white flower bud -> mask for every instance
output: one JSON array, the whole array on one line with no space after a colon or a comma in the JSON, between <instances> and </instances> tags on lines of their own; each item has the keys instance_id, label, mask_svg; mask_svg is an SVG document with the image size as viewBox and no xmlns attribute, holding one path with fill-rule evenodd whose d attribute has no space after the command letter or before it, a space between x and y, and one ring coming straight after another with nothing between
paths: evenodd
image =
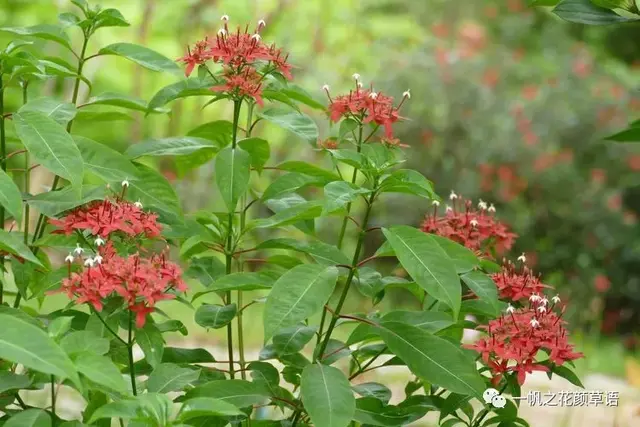
<instances>
[{"instance_id":1,"label":"white flower bud","mask_svg":"<svg viewBox=\"0 0 640 427\"><path fill-rule=\"evenodd\" d=\"M478 204L478 208L482 210L486 210L487 208L487 203L480 199Z\"/></svg>"},{"instance_id":2,"label":"white flower bud","mask_svg":"<svg viewBox=\"0 0 640 427\"><path fill-rule=\"evenodd\" d=\"M536 302L540 300L541 298L536 292L529 297L529 301L534 302Z\"/></svg>"},{"instance_id":3,"label":"white flower bud","mask_svg":"<svg viewBox=\"0 0 640 427\"><path fill-rule=\"evenodd\" d=\"M258 21L258 26L259 28L266 27L266 22L262 19Z\"/></svg>"},{"instance_id":4,"label":"white flower bud","mask_svg":"<svg viewBox=\"0 0 640 427\"><path fill-rule=\"evenodd\" d=\"M411 97L410 91L409 89L403 93L403 97L407 98L408 99L412 98Z\"/></svg>"},{"instance_id":5,"label":"white flower bud","mask_svg":"<svg viewBox=\"0 0 640 427\"><path fill-rule=\"evenodd\" d=\"M65 262L70 263L72 263L74 260L74 258L72 254L71 253L65 258Z\"/></svg>"},{"instance_id":6,"label":"white flower bud","mask_svg":"<svg viewBox=\"0 0 640 427\"><path fill-rule=\"evenodd\" d=\"M561 300L559 296L560 295L557 295L552 298L552 302L555 304L558 304Z\"/></svg>"},{"instance_id":7,"label":"white flower bud","mask_svg":"<svg viewBox=\"0 0 640 427\"><path fill-rule=\"evenodd\" d=\"M258 34L253 34L251 38L257 42L261 40L261 36Z\"/></svg>"},{"instance_id":8,"label":"white flower bud","mask_svg":"<svg viewBox=\"0 0 640 427\"><path fill-rule=\"evenodd\" d=\"M445 209L447 213L450 212L454 211L453 210L451 206L447 205L446 204L446 209Z\"/></svg>"},{"instance_id":9,"label":"white flower bud","mask_svg":"<svg viewBox=\"0 0 640 427\"><path fill-rule=\"evenodd\" d=\"M322 86L322 90L326 91L327 93L329 90L329 85L326 84Z\"/></svg>"},{"instance_id":10,"label":"white flower bud","mask_svg":"<svg viewBox=\"0 0 640 427\"><path fill-rule=\"evenodd\" d=\"M143 205L139 200L135 202L134 205L135 206L140 209L144 208L143 207Z\"/></svg>"},{"instance_id":11,"label":"white flower bud","mask_svg":"<svg viewBox=\"0 0 640 427\"><path fill-rule=\"evenodd\" d=\"M440 204L441 203L437 200L434 200L432 203L432 205L438 207Z\"/></svg>"},{"instance_id":12,"label":"white flower bud","mask_svg":"<svg viewBox=\"0 0 640 427\"><path fill-rule=\"evenodd\" d=\"M540 324L539 323L535 318L532 318L530 322L531 327L536 328L538 328Z\"/></svg>"},{"instance_id":13,"label":"white flower bud","mask_svg":"<svg viewBox=\"0 0 640 427\"><path fill-rule=\"evenodd\" d=\"M354 73L352 76L354 80L359 81L360 79L360 75L358 73Z\"/></svg>"},{"instance_id":14,"label":"white flower bud","mask_svg":"<svg viewBox=\"0 0 640 427\"><path fill-rule=\"evenodd\" d=\"M496 208L495 208L494 204L491 204L488 209L489 212L494 212L494 213L496 212Z\"/></svg>"},{"instance_id":15,"label":"white flower bud","mask_svg":"<svg viewBox=\"0 0 640 427\"><path fill-rule=\"evenodd\" d=\"M369 95L369 99L370 98L375 100L378 96L379 95L375 92L371 92Z\"/></svg>"},{"instance_id":16,"label":"white flower bud","mask_svg":"<svg viewBox=\"0 0 640 427\"><path fill-rule=\"evenodd\" d=\"M89 257L84 262L84 266L87 267L94 267L94 261L93 259Z\"/></svg>"},{"instance_id":17,"label":"white flower bud","mask_svg":"<svg viewBox=\"0 0 640 427\"><path fill-rule=\"evenodd\" d=\"M360 88L364 87L363 86L363 85L359 80L357 83L357 87Z\"/></svg>"},{"instance_id":18,"label":"white flower bud","mask_svg":"<svg viewBox=\"0 0 640 427\"><path fill-rule=\"evenodd\" d=\"M226 22L230 21L229 20L229 16L225 14L225 16L224 14L221 18L221 21Z\"/></svg>"},{"instance_id":19,"label":"white flower bud","mask_svg":"<svg viewBox=\"0 0 640 427\"><path fill-rule=\"evenodd\" d=\"M541 305L546 306L548 305L549 301L546 297L545 297L541 299L540 302Z\"/></svg>"},{"instance_id":20,"label":"white flower bud","mask_svg":"<svg viewBox=\"0 0 640 427\"><path fill-rule=\"evenodd\" d=\"M104 241L101 237L97 237L95 240L95 245L99 247L105 244L105 239Z\"/></svg>"},{"instance_id":21,"label":"white flower bud","mask_svg":"<svg viewBox=\"0 0 640 427\"><path fill-rule=\"evenodd\" d=\"M94 260L95 263L100 264L102 263L103 258L100 254L96 254L93 260Z\"/></svg>"},{"instance_id":22,"label":"white flower bud","mask_svg":"<svg viewBox=\"0 0 640 427\"><path fill-rule=\"evenodd\" d=\"M129 186L129 182L126 178L125 180L123 180L121 184L123 188L124 187L128 187Z\"/></svg>"},{"instance_id":23,"label":"white flower bud","mask_svg":"<svg viewBox=\"0 0 640 427\"><path fill-rule=\"evenodd\" d=\"M75 250L74 248L74 252L76 255L80 255L85 251L82 247L81 248L79 243L77 243L76 246Z\"/></svg>"},{"instance_id":24,"label":"white flower bud","mask_svg":"<svg viewBox=\"0 0 640 427\"><path fill-rule=\"evenodd\" d=\"M537 309L540 313L546 313L547 310L545 306L544 305L540 305Z\"/></svg>"},{"instance_id":25,"label":"white flower bud","mask_svg":"<svg viewBox=\"0 0 640 427\"><path fill-rule=\"evenodd\" d=\"M506 307L506 312L510 314L514 312L515 312L515 308L509 303L507 309Z\"/></svg>"},{"instance_id":26,"label":"white flower bud","mask_svg":"<svg viewBox=\"0 0 640 427\"><path fill-rule=\"evenodd\" d=\"M478 226L478 221L476 219L472 219L470 222L470 225L475 228L476 227Z\"/></svg>"},{"instance_id":27,"label":"white flower bud","mask_svg":"<svg viewBox=\"0 0 640 427\"><path fill-rule=\"evenodd\" d=\"M523 263L527 262L526 261L526 258L525 253L523 253L516 259L519 261Z\"/></svg>"},{"instance_id":28,"label":"white flower bud","mask_svg":"<svg viewBox=\"0 0 640 427\"><path fill-rule=\"evenodd\" d=\"M223 36L227 35L227 30L223 28L222 27L219 31L218 29L218 35L223 37Z\"/></svg>"},{"instance_id":29,"label":"white flower bud","mask_svg":"<svg viewBox=\"0 0 640 427\"><path fill-rule=\"evenodd\" d=\"M458 197L458 195L452 190L449 197L451 201L452 200L456 200Z\"/></svg>"}]
</instances>

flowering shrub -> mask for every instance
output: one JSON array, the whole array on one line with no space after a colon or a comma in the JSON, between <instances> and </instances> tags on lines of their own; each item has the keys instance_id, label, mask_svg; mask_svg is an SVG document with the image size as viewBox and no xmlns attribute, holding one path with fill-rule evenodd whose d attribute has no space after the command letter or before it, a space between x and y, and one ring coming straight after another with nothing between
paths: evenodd
<instances>
[{"instance_id":1,"label":"flowering shrub","mask_svg":"<svg viewBox=\"0 0 640 427\"><path fill-rule=\"evenodd\" d=\"M231 28L225 15L218 33L199 42L180 59L187 77L160 90L149 103L113 93L98 94L80 105L78 95L84 63L99 55L121 56L151 70L181 74L174 61L144 47L126 43L111 44L88 56L89 39L101 27L129 25L117 10L89 6L84 0L71 0L83 14L62 14L65 28L76 27L83 36L81 51L74 49L64 29L53 25L2 29L30 40L16 39L0 53L1 225L9 217L23 227L0 231L1 250L6 253L0 297L0 382L2 422L10 426L131 426L292 426L407 425L437 411L443 426L527 425L512 402L498 409L483 401L484 390L492 385L517 397L527 374L539 369L581 384L565 363L582 356L570 346L558 297L543 297L544 285L528 268L494 264L494 257L511 248L516 235L495 217L495 208L481 201L476 209L453 192L443 216L435 209L420 229L406 225L373 226L371 216L380 199L394 192L441 203L429 180L414 170L399 167L407 160L393 128L411 92L404 92L399 102L353 75L355 86L348 94L333 96L327 86L328 109L290 81L294 78L286 53L263 42L260 33L267 23L260 20L254 31ZM233 105L232 121L217 120L203 125L197 133L135 143L123 154L95 141L70 133L87 107L114 106L162 114L167 103L188 96L204 96L210 102L226 100ZM174 190L164 177L137 159L172 155L192 169L212 161L221 202L212 212L183 213ZM165 332L188 333L187 326L162 310L160 301L175 298L194 310L194 323L206 329L225 329L228 360L218 362L207 349L166 346ZM313 146L331 169L294 159L269 167L270 143L252 135L262 121L278 125ZM411 290L423 307L419 310L394 310L384 313L348 313L345 301L354 288L379 302L391 285ZM74 79L72 102L30 97L30 82L53 77ZM405 386L405 396L393 396L389 386L365 380L368 372L394 365L404 366L416 377ZM246 318L261 303L264 345L257 360L246 360ZM29 44L31 38L60 43L78 63L69 68L65 59L53 61ZM51 191L33 196L29 183L31 161L55 174ZM63 292L73 303L51 313L23 304ZM461 331L469 326L469 315L489 336L466 348L461 345ZM335 125L327 138L321 138L315 122L301 110L322 110ZM411 279L383 275L379 260L396 257ZM4 94L21 88L24 104L17 112L4 111ZM321 241L314 231L318 221L336 225L335 242ZM373 232L384 236L385 242L374 254L365 254L364 239ZM62 391L71 391L82 400L81 411L68 415ZM6 158L24 156L23 176L7 173ZM30 391L48 389L50 404L35 406ZM357 231L350 256L344 250L348 227ZM252 187L252 175L270 183L263 191ZM91 118L109 119L111 111L89 110ZM22 145L8 154L7 134ZM307 188L323 188L313 200L305 198ZM37 212L38 221L32 231L30 218ZM497 417L484 421L493 410Z\"/></svg>"}]
</instances>

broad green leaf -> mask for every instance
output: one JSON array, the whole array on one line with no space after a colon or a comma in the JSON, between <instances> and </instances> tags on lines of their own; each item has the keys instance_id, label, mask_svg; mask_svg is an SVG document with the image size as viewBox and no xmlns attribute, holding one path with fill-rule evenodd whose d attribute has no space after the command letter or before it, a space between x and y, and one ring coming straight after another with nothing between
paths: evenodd
<instances>
[{"instance_id":1,"label":"broad green leaf","mask_svg":"<svg viewBox=\"0 0 640 427\"><path fill-rule=\"evenodd\" d=\"M22 195L19 189L16 185L11 177L0 168L0 203L13 217L18 223L22 223Z\"/></svg>"},{"instance_id":2,"label":"broad green leaf","mask_svg":"<svg viewBox=\"0 0 640 427\"><path fill-rule=\"evenodd\" d=\"M235 303L224 306L213 304L202 304L197 310L195 314L195 322L202 327L207 328L219 329L225 326L231 322L237 313L237 307Z\"/></svg>"},{"instance_id":3,"label":"broad green leaf","mask_svg":"<svg viewBox=\"0 0 640 427\"><path fill-rule=\"evenodd\" d=\"M220 292L237 290L247 291L265 289L269 289L273 286L274 280L271 276L261 272L241 272L223 275L211 283L206 291L200 292L194 295L194 301L201 296L214 292Z\"/></svg>"},{"instance_id":4,"label":"broad green leaf","mask_svg":"<svg viewBox=\"0 0 640 427\"><path fill-rule=\"evenodd\" d=\"M436 241L428 234L409 226L397 226L390 229L383 229L383 233L393 248L399 261L419 286L433 297L443 302L453 310L453 316L456 320L460 310L461 298L461 286L455 265Z\"/></svg>"},{"instance_id":5,"label":"broad green leaf","mask_svg":"<svg viewBox=\"0 0 640 427\"><path fill-rule=\"evenodd\" d=\"M192 349L172 347L165 347L162 359L162 363L192 364L203 363L214 363L215 361L214 357L206 350L201 348L196 348Z\"/></svg>"},{"instance_id":6,"label":"broad green leaf","mask_svg":"<svg viewBox=\"0 0 640 427\"><path fill-rule=\"evenodd\" d=\"M129 390L127 382L114 363L108 357L94 354L87 352L83 352L75 358L74 363L77 370L93 383L123 394L128 394Z\"/></svg>"},{"instance_id":7,"label":"broad green leaf","mask_svg":"<svg viewBox=\"0 0 640 427\"><path fill-rule=\"evenodd\" d=\"M157 92L149 102L149 109L156 109L164 106L171 101L182 98L193 96L211 96L212 93L210 89L215 83L210 79L195 79L186 79L167 86Z\"/></svg>"},{"instance_id":8,"label":"broad green leaf","mask_svg":"<svg viewBox=\"0 0 640 427\"><path fill-rule=\"evenodd\" d=\"M81 154L72 138L63 127L51 118L39 112L30 111L13 114L13 120L17 134L34 159L52 172L70 181L74 187L81 188L84 172L84 164Z\"/></svg>"},{"instance_id":9,"label":"broad green leaf","mask_svg":"<svg viewBox=\"0 0 640 427\"><path fill-rule=\"evenodd\" d=\"M134 118L129 114L123 112L117 111L97 111L79 110L75 118L75 122L81 122L94 123L98 122L121 121L132 121Z\"/></svg>"},{"instance_id":10,"label":"broad green leaf","mask_svg":"<svg viewBox=\"0 0 640 427\"><path fill-rule=\"evenodd\" d=\"M163 359L164 345L165 343L161 333L155 325L150 322L146 322L143 328L136 330L135 335L136 341L144 353L146 361L154 368L161 363Z\"/></svg>"},{"instance_id":11,"label":"broad green leaf","mask_svg":"<svg viewBox=\"0 0 640 427\"><path fill-rule=\"evenodd\" d=\"M457 272L460 274L465 273L472 270L480 264L479 260L471 250L447 238L433 234L429 234L441 248L445 251L456 267Z\"/></svg>"},{"instance_id":12,"label":"broad green leaf","mask_svg":"<svg viewBox=\"0 0 640 427\"><path fill-rule=\"evenodd\" d=\"M200 374L200 369L184 368L172 363L162 363L156 367L150 375L147 381L147 390L150 392L165 393L181 391L197 380Z\"/></svg>"},{"instance_id":13,"label":"broad green leaf","mask_svg":"<svg viewBox=\"0 0 640 427\"><path fill-rule=\"evenodd\" d=\"M127 43L114 43L103 48L97 53L100 55L117 55L128 59L148 69L155 71L162 71L177 74L181 74L182 70L175 62L152 50L143 46Z\"/></svg>"},{"instance_id":14,"label":"broad green leaf","mask_svg":"<svg viewBox=\"0 0 640 427\"><path fill-rule=\"evenodd\" d=\"M301 161L287 161L280 164L276 167L277 169L292 172L297 172L306 175L322 179L324 180L326 184L333 181L339 181L341 180L340 176L330 171L309 163Z\"/></svg>"},{"instance_id":15,"label":"broad green leaf","mask_svg":"<svg viewBox=\"0 0 640 427\"><path fill-rule=\"evenodd\" d=\"M34 25L36 26L24 27L0 27L0 31L4 32L8 32L16 35L33 37L41 39L53 41L71 50L70 39L63 29L55 25Z\"/></svg>"},{"instance_id":16,"label":"broad green leaf","mask_svg":"<svg viewBox=\"0 0 640 427\"><path fill-rule=\"evenodd\" d=\"M89 421L89 424L94 424L97 420L107 418L111 419L113 418L130 419L136 417L141 406L141 402L137 399L123 399L108 403L98 408L92 415Z\"/></svg>"},{"instance_id":17,"label":"broad green leaf","mask_svg":"<svg viewBox=\"0 0 640 427\"><path fill-rule=\"evenodd\" d=\"M95 20L94 28L96 29L106 27L126 27L131 26L117 9L109 8L102 10L96 15Z\"/></svg>"},{"instance_id":18,"label":"broad green leaf","mask_svg":"<svg viewBox=\"0 0 640 427\"><path fill-rule=\"evenodd\" d=\"M230 145L219 152L216 157L215 168L215 172L216 182L222 197L227 207L228 212L234 212L240 198L247 190L249 186L251 158L249 154L240 147L233 148Z\"/></svg>"},{"instance_id":19,"label":"broad green leaf","mask_svg":"<svg viewBox=\"0 0 640 427\"><path fill-rule=\"evenodd\" d=\"M353 390L358 394L363 397L372 397L377 399L381 401L385 404L388 404L392 396L392 392L389 388L382 384L373 382L368 382L362 383L353 386Z\"/></svg>"},{"instance_id":20,"label":"broad green leaf","mask_svg":"<svg viewBox=\"0 0 640 427\"><path fill-rule=\"evenodd\" d=\"M380 188L380 192L385 193L403 193L410 194L429 199L434 199L436 196L433 190L431 182L416 170L402 169L393 172L392 174L382 181Z\"/></svg>"},{"instance_id":21,"label":"broad green leaf","mask_svg":"<svg viewBox=\"0 0 640 427\"><path fill-rule=\"evenodd\" d=\"M307 343L314 337L317 329L315 327L305 326L304 324L301 324L282 329L273 336L273 349L280 355L294 354L302 350Z\"/></svg>"},{"instance_id":22,"label":"broad green leaf","mask_svg":"<svg viewBox=\"0 0 640 427\"><path fill-rule=\"evenodd\" d=\"M335 181L328 184L324 187L324 198L325 196L324 209L324 213L331 213L339 210L358 199L361 196L371 193L371 190L365 188L361 188L353 184L343 181Z\"/></svg>"},{"instance_id":23,"label":"broad green leaf","mask_svg":"<svg viewBox=\"0 0 640 427\"><path fill-rule=\"evenodd\" d=\"M231 144L233 125L230 121L219 120L203 124L192 130L187 133L187 136L208 139L215 142L218 147L222 148Z\"/></svg>"},{"instance_id":24,"label":"broad green leaf","mask_svg":"<svg viewBox=\"0 0 640 427\"><path fill-rule=\"evenodd\" d=\"M49 413L41 409L32 408L19 412L14 415L10 416L8 420L3 425L3 427L52 427L52 420Z\"/></svg>"},{"instance_id":25,"label":"broad green leaf","mask_svg":"<svg viewBox=\"0 0 640 427\"><path fill-rule=\"evenodd\" d=\"M274 215L265 219L254 220L247 224L247 229L256 228L271 228L294 224L304 220L314 219L322 214L322 206L320 202L312 201L314 202L309 202L301 203L279 211Z\"/></svg>"},{"instance_id":26,"label":"broad green leaf","mask_svg":"<svg viewBox=\"0 0 640 427\"><path fill-rule=\"evenodd\" d=\"M168 112L168 110L158 109L151 109L145 101L141 99L127 95L110 92L106 92L91 98L79 107L84 107L94 105L106 105L124 108L131 110L152 113L163 113Z\"/></svg>"},{"instance_id":27,"label":"broad green leaf","mask_svg":"<svg viewBox=\"0 0 640 427\"><path fill-rule=\"evenodd\" d=\"M326 427L347 427L353 418L355 411L355 398L349 382L345 375L338 368L317 364L306 366L303 372L301 380L301 397L305 407L309 414L314 425Z\"/></svg>"},{"instance_id":28,"label":"broad green leaf","mask_svg":"<svg viewBox=\"0 0 640 427\"><path fill-rule=\"evenodd\" d=\"M317 239L313 239L304 241L298 239L281 238L277 239L273 239L261 242L256 248L257 250L268 249L288 249L308 254L316 260L319 264L330 265L336 265L341 264L346 265L351 262L346 255L336 247L325 243Z\"/></svg>"},{"instance_id":29,"label":"broad green leaf","mask_svg":"<svg viewBox=\"0 0 640 427\"><path fill-rule=\"evenodd\" d=\"M32 379L27 375L19 375L12 372L4 371L0 371L0 393L4 394L6 392L10 390L17 390L24 389L28 387L32 384Z\"/></svg>"},{"instance_id":30,"label":"broad green leaf","mask_svg":"<svg viewBox=\"0 0 640 427\"><path fill-rule=\"evenodd\" d=\"M264 337L265 343L277 332L284 328L295 325L321 310L333 292L338 275L338 268L309 264L303 264L288 271L277 280L267 298L264 311Z\"/></svg>"},{"instance_id":31,"label":"broad green leaf","mask_svg":"<svg viewBox=\"0 0 640 427\"><path fill-rule=\"evenodd\" d=\"M176 192L166 178L153 169L145 165L136 163L137 175L135 180L130 182L128 193L128 197L134 200L139 199L145 208L149 207L153 207L165 213L182 217L182 208Z\"/></svg>"},{"instance_id":32,"label":"broad green leaf","mask_svg":"<svg viewBox=\"0 0 640 427\"><path fill-rule=\"evenodd\" d=\"M12 362L21 364L26 367L46 374L50 374L62 378L68 378L80 388L80 382L77 371L69 358L64 352L44 331L28 321L5 312L0 312L0 323L2 327L0 331L0 358Z\"/></svg>"},{"instance_id":33,"label":"broad green leaf","mask_svg":"<svg viewBox=\"0 0 640 427\"><path fill-rule=\"evenodd\" d=\"M225 265L217 258L212 256L210 257L204 257L192 259L191 265L185 274L200 281L202 285L208 288L221 276L225 274Z\"/></svg>"},{"instance_id":34,"label":"broad green leaf","mask_svg":"<svg viewBox=\"0 0 640 427\"><path fill-rule=\"evenodd\" d=\"M302 88L294 84L289 83L285 88L279 90L291 99L299 102L310 107L321 111L325 111L326 109L325 105L315 99L312 95L307 92Z\"/></svg>"},{"instance_id":35,"label":"broad green leaf","mask_svg":"<svg viewBox=\"0 0 640 427\"><path fill-rule=\"evenodd\" d=\"M394 406L386 405L379 399L372 397L366 397L356 400L356 408L354 416L354 420L365 425L389 427L396 427L410 425L411 421L415 419L415 415L402 410Z\"/></svg>"},{"instance_id":36,"label":"broad green leaf","mask_svg":"<svg viewBox=\"0 0 640 427\"><path fill-rule=\"evenodd\" d=\"M230 417L235 416L244 416L245 414L232 404L223 400L207 397L197 397L184 402L178 415L177 416L177 420L181 422L185 422L199 417L210 416Z\"/></svg>"},{"instance_id":37,"label":"broad green leaf","mask_svg":"<svg viewBox=\"0 0 640 427\"><path fill-rule=\"evenodd\" d=\"M53 338L57 343L61 337L70 330L73 317L69 316L61 316L54 319L47 325L47 329L49 336Z\"/></svg>"},{"instance_id":38,"label":"broad green leaf","mask_svg":"<svg viewBox=\"0 0 640 427\"><path fill-rule=\"evenodd\" d=\"M238 141L238 146L247 152L251 158L251 167L260 173L270 157L270 150L269 143L264 139L252 137L253 138L248 138Z\"/></svg>"},{"instance_id":39,"label":"broad green leaf","mask_svg":"<svg viewBox=\"0 0 640 427\"><path fill-rule=\"evenodd\" d=\"M168 137L170 138L148 140L130 145L124 154L130 158L134 159L145 156L180 156L192 154L200 150L209 150L213 152L217 151L217 147L209 140L201 138L191 137Z\"/></svg>"},{"instance_id":40,"label":"broad green leaf","mask_svg":"<svg viewBox=\"0 0 640 427\"><path fill-rule=\"evenodd\" d=\"M321 186L324 184L324 180L317 177L308 176L300 173L293 172L282 175L277 178L267 187L262 196L262 200L268 200L282 196L302 189L311 186Z\"/></svg>"},{"instance_id":41,"label":"broad green leaf","mask_svg":"<svg viewBox=\"0 0 640 427\"><path fill-rule=\"evenodd\" d=\"M69 187L65 187L60 190L41 193L26 200L29 205L44 215L50 217L54 217L63 212L96 200L103 200L107 193L105 185L83 185L82 192L80 197L75 193L73 189Z\"/></svg>"},{"instance_id":42,"label":"broad green leaf","mask_svg":"<svg viewBox=\"0 0 640 427\"><path fill-rule=\"evenodd\" d=\"M103 144L81 136L73 136L83 158L86 170L96 175L108 183L136 179L138 171L134 165L122 154Z\"/></svg>"},{"instance_id":43,"label":"broad green leaf","mask_svg":"<svg viewBox=\"0 0 640 427\"><path fill-rule=\"evenodd\" d=\"M640 125L635 127L631 127L613 135L607 137L604 139L608 140L620 142L640 142Z\"/></svg>"},{"instance_id":44,"label":"broad green leaf","mask_svg":"<svg viewBox=\"0 0 640 427\"><path fill-rule=\"evenodd\" d=\"M44 267L38 258L33 253L23 242L22 237L22 233L14 232L9 232L4 230L0 230L0 249L36 264L39 266Z\"/></svg>"},{"instance_id":45,"label":"broad green leaf","mask_svg":"<svg viewBox=\"0 0 640 427\"><path fill-rule=\"evenodd\" d=\"M434 334L454 324L449 314L443 312L433 311L415 311L398 310L389 312L382 317L382 321L387 321L399 322L414 326ZM346 344L350 345L374 338L379 338L378 330L375 326L361 322L352 332Z\"/></svg>"},{"instance_id":46,"label":"broad green leaf","mask_svg":"<svg viewBox=\"0 0 640 427\"><path fill-rule=\"evenodd\" d=\"M104 338L89 330L82 331L75 331L68 334L60 341L61 348L71 357L86 353L97 355L105 355L109 350L110 344L108 339Z\"/></svg>"},{"instance_id":47,"label":"broad green leaf","mask_svg":"<svg viewBox=\"0 0 640 427\"><path fill-rule=\"evenodd\" d=\"M365 160L362 154L350 149L336 149L334 150L328 150L329 152L336 161L343 163L358 169L363 169L365 164Z\"/></svg>"},{"instance_id":48,"label":"broad green leaf","mask_svg":"<svg viewBox=\"0 0 640 427\"><path fill-rule=\"evenodd\" d=\"M316 123L308 116L300 112L294 110L283 108L276 108L275 107L256 113L259 117L289 131L295 134L310 143L315 145L318 139L319 132Z\"/></svg>"},{"instance_id":49,"label":"broad green leaf","mask_svg":"<svg viewBox=\"0 0 640 427\"><path fill-rule=\"evenodd\" d=\"M580 379L569 367L553 365L549 367L551 368L550 372L548 373L550 378L554 375L557 375L565 379L574 385L581 388L585 388Z\"/></svg>"},{"instance_id":50,"label":"broad green leaf","mask_svg":"<svg viewBox=\"0 0 640 427\"><path fill-rule=\"evenodd\" d=\"M235 379L233 380L216 380L197 386L186 393L186 399L191 399L197 397L208 397L222 400L239 408L262 404L269 399L269 392L263 385L243 380Z\"/></svg>"},{"instance_id":51,"label":"broad green leaf","mask_svg":"<svg viewBox=\"0 0 640 427\"><path fill-rule=\"evenodd\" d=\"M62 125L67 125L69 121L73 120L76 115L77 111L75 104L59 101L49 97L41 97L29 101L29 102L21 107L18 111L18 113L22 113L28 111L38 112L52 119Z\"/></svg>"},{"instance_id":52,"label":"broad green leaf","mask_svg":"<svg viewBox=\"0 0 640 427\"><path fill-rule=\"evenodd\" d=\"M406 324L390 321L379 324L379 333L391 351L403 360L412 372L425 381L443 387L452 392L481 398L486 386L473 361L457 346L445 339L433 335L425 330Z\"/></svg>"},{"instance_id":53,"label":"broad green leaf","mask_svg":"<svg viewBox=\"0 0 640 427\"><path fill-rule=\"evenodd\" d=\"M562 0L552 11L561 18L570 22L591 25L605 25L617 23L634 21L640 18L631 18L620 16L611 10L597 6L589 0Z\"/></svg>"},{"instance_id":54,"label":"broad green leaf","mask_svg":"<svg viewBox=\"0 0 640 427\"><path fill-rule=\"evenodd\" d=\"M490 304L494 307L496 316L499 316L501 307L499 304L497 288L495 282L487 275L479 271L471 271L461 276L461 278L468 287L482 300Z\"/></svg>"}]
</instances>

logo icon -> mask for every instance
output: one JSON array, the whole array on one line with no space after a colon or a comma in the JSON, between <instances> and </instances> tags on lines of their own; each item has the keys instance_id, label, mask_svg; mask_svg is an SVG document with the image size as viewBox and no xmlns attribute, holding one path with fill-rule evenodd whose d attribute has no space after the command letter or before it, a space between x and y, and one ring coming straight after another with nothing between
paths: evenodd
<instances>
[{"instance_id":1,"label":"logo icon","mask_svg":"<svg viewBox=\"0 0 640 427\"><path fill-rule=\"evenodd\" d=\"M483 394L483 398L486 404L490 404L496 408L502 408L506 406L506 401L505 397L501 396L499 391L493 388L488 388L490 389L485 390Z\"/></svg>"}]
</instances>

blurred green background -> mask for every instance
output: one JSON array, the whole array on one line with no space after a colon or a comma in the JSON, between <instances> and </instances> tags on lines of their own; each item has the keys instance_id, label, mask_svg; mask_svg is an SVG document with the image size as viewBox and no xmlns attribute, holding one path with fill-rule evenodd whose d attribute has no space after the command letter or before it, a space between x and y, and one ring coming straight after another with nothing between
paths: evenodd
<instances>
[{"instance_id":1,"label":"blurred green background","mask_svg":"<svg viewBox=\"0 0 640 427\"><path fill-rule=\"evenodd\" d=\"M268 22L262 37L290 50L296 83L325 103L321 86L327 83L335 94L349 89L356 71L367 84L398 98L409 87L413 96L401 113L408 119L397 126L397 135L407 147L410 166L419 170L434 182L439 194L446 196L452 189L468 198L495 202L500 216L520 235L512 256L523 252L548 283L557 287L563 299L570 302L567 314L577 332L578 344L589 356L580 368L628 378L633 384L640 381L629 361L637 353L640 318L640 149L633 145L604 142L602 138L640 117L640 25L607 28L588 28L559 21L544 9L530 9L523 0L331 0L103 0L103 6L119 8L132 26L99 30L88 47L90 53L118 40L143 44L173 59L183 55L187 46L218 30L222 13L230 15L232 25L255 24L259 18ZM73 132L107 143L119 150L147 138L183 135L200 124L230 117L230 106L219 103L203 108L203 98L191 98L171 104L171 114L144 116L133 112L129 121L77 124ZM84 73L93 82L92 95L108 91L127 93L147 100L177 77L149 72L121 59L107 56L90 61ZM157 165L176 186L186 211L215 207L218 203L209 166L184 174L168 159ZM0 4L0 26L17 26L56 22L58 13L74 10L68 0L3 0ZM373 221L378 224L402 223L418 226L430 204L403 197L385 199ZM287 157L316 161L315 148L272 126L260 124L258 131L272 143L272 164ZM49 80L29 92L69 99L72 81ZM316 112L309 111L317 121L322 138L329 135L328 121ZM18 91L7 93L7 109L16 109L22 100ZM352 309L371 309L371 302L353 295ZM176 314L192 325L192 312L175 305ZM391 294L389 304L407 304L406 294ZM319 233L335 240L334 224L327 224ZM367 253L374 252L381 242L374 239L367 241ZM50 54L61 54L57 45L46 44ZM83 84L80 99L85 100L91 95ZM9 36L0 32L0 44L9 43ZM204 336L205 331L193 325L193 334ZM260 181L255 185L262 190L268 183ZM77 44L80 34L71 33Z\"/></svg>"}]
</instances>

